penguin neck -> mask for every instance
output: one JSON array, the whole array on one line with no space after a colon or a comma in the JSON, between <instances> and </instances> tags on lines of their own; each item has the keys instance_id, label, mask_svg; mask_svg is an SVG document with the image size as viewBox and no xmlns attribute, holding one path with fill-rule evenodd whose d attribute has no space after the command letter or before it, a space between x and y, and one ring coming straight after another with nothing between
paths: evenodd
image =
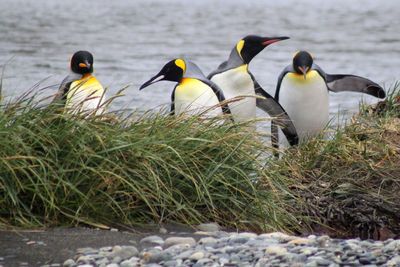
<instances>
[{"instance_id":1,"label":"penguin neck","mask_svg":"<svg viewBox=\"0 0 400 267\"><path fill-rule=\"evenodd\" d=\"M236 48L234 48L231 52L231 53L228 60L227 69L230 69L239 67L243 65L247 65L239 54Z\"/></svg>"}]
</instances>

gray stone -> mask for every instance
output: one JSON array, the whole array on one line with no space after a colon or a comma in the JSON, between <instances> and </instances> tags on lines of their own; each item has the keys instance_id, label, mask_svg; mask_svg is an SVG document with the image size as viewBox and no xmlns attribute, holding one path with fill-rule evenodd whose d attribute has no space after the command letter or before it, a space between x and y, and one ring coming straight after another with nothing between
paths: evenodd
<instances>
[{"instance_id":1,"label":"gray stone","mask_svg":"<svg viewBox=\"0 0 400 267\"><path fill-rule=\"evenodd\" d=\"M197 267L210 266L210 263L214 262L210 259L206 258L201 258L203 259L199 259L196 263L196 264L193 265L193 267Z\"/></svg>"},{"instance_id":2,"label":"gray stone","mask_svg":"<svg viewBox=\"0 0 400 267\"><path fill-rule=\"evenodd\" d=\"M162 227L160 227L159 232L161 234L167 234L168 232L166 228Z\"/></svg>"},{"instance_id":3,"label":"gray stone","mask_svg":"<svg viewBox=\"0 0 400 267\"><path fill-rule=\"evenodd\" d=\"M161 237L156 235L151 235L153 236L148 236L140 240L140 244L143 245L153 245L151 246L157 245L162 246L164 245L164 241Z\"/></svg>"},{"instance_id":4,"label":"gray stone","mask_svg":"<svg viewBox=\"0 0 400 267\"><path fill-rule=\"evenodd\" d=\"M108 255L108 258L113 258L120 257L122 261L123 260L136 256L140 253L139 252L137 248L133 246L116 246L112 249L114 250Z\"/></svg>"},{"instance_id":5,"label":"gray stone","mask_svg":"<svg viewBox=\"0 0 400 267\"><path fill-rule=\"evenodd\" d=\"M275 239L281 242L287 242L297 238L298 237L292 236L290 236L286 234L279 232L274 232L270 233L267 233L259 235L259 238L268 238Z\"/></svg>"},{"instance_id":6,"label":"gray stone","mask_svg":"<svg viewBox=\"0 0 400 267\"><path fill-rule=\"evenodd\" d=\"M194 247L196 244L196 242L194 238L190 237L170 237L166 239L164 245L167 247L178 244L185 244L190 246L188 247Z\"/></svg>"},{"instance_id":7,"label":"gray stone","mask_svg":"<svg viewBox=\"0 0 400 267\"><path fill-rule=\"evenodd\" d=\"M329 266L331 263L332 262L328 260L323 258L320 258L316 260L317 264L320 266Z\"/></svg>"},{"instance_id":8,"label":"gray stone","mask_svg":"<svg viewBox=\"0 0 400 267\"><path fill-rule=\"evenodd\" d=\"M390 260L387 262L387 266L393 267L395 266L397 266L395 267L400 266L400 256L396 256L394 257Z\"/></svg>"},{"instance_id":9,"label":"gray stone","mask_svg":"<svg viewBox=\"0 0 400 267\"><path fill-rule=\"evenodd\" d=\"M157 263L162 261L166 261L173 260L173 254L172 254L167 251L159 251L161 252L152 253L149 258L148 256L147 262L150 263Z\"/></svg>"},{"instance_id":10,"label":"gray stone","mask_svg":"<svg viewBox=\"0 0 400 267\"><path fill-rule=\"evenodd\" d=\"M119 265L115 263L111 263L107 265L105 266L107 267L119 267Z\"/></svg>"},{"instance_id":11,"label":"gray stone","mask_svg":"<svg viewBox=\"0 0 400 267\"><path fill-rule=\"evenodd\" d=\"M178 260L167 260L169 261L165 261L159 262L163 265L161 266L170 267L175 267L179 265L179 264Z\"/></svg>"},{"instance_id":12,"label":"gray stone","mask_svg":"<svg viewBox=\"0 0 400 267\"><path fill-rule=\"evenodd\" d=\"M271 254L280 255L287 254L287 249L284 247L277 245L271 245L273 246L269 246L266 250L266 253Z\"/></svg>"},{"instance_id":13,"label":"gray stone","mask_svg":"<svg viewBox=\"0 0 400 267\"><path fill-rule=\"evenodd\" d=\"M191 255L190 255L189 259L192 260L198 261L199 260L205 257L205 253L202 251L198 251L196 252L195 252Z\"/></svg>"},{"instance_id":14,"label":"gray stone","mask_svg":"<svg viewBox=\"0 0 400 267\"><path fill-rule=\"evenodd\" d=\"M112 258L111 261L113 263L119 263L123 260L120 256L116 256Z\"/></svg>"},{"instance_id":15,"label":"gray stone","mask_svg":"<svg viewBox=\"0 0 400 267\"><path fill-rule=\"evenodd\" d=\"M94 257L93 259L92 255L83 255L79 257L78 256L77 263L87 263L94 262Z\"/></svg>"},{"instance_id":16,"label":"gray stone","mask_svg":"<svg viewBox=\"0 0 400 267\"><path fill-rule=\"evenodd\" d=\"M75 261L72 259L66 259L68 260L64 261L63 266L68 266L75 265Z\"/></svg>"},{"instance_id":17,"label":"gray stone","mask_svg":"<svg viewBox=\"0 0 400 267\"><path fill-rule=\"evenodd\" d=\"M203 237L205 238L201 238L198 242L199 245L208 244L214 244L218 242L218 240L216 238L212 237Z\"/></svg>"},{"instance_id":18,"label":"gray stone","mask_svg":"<svg viewBox=\"0 0 400 267\"><path fill-rule=\"evenodd\" d=\"M100 265L104 264L105 265L109 263L110 263L108 259L107 258L103 258L99 260L98 259L95 263L97 264L95 265Z\"/></svg>"},{"instance_id":19,"label":"gray stone","mask_svg":"<svg viewBox=\"0 0 400 267\"><path fill-rule=\"evenodd\" d=\"M216 232L220 230L220 226L216 223L202 223L204 224L200 224L196 227L199 231L208 232Z\"/></svg>"},{"instance_id":20,"label":"gray stone","mask_svg":"<svg viewBox=\"0 0 400 267\"><path fill-rule=\"evenodd\" d=\"M119 266L122 267L134 267L138 265L139 259L140 258L134 257L133 257L128 260L124 260L126 261L121 262Z\"/></svg>"},{"instance_id":21,"label":"gray stone","mask_svg":"<svg viewBox=\"0 0 400 267\"><path fill-rule=\"evenodd\" d=\"M236 243L243 244L249 241L249 238L245 237L244 237L237 235L238 236L233 236L230 240L229 242L232 243Z\"/></svg>"},{"instance_id":22,"label":"gray stone","mask_svg":"<svg viewBox=\"0 0 400 267\"><path fill-rule=\"evenodd\" d=\"M151 263L153 264L148 264L142 266L144 267L161 267L163 266L155 263Z\"/></svg>"},{"instance_id":23,"label":"gray stone","mask_svg":"<svg viewBox=\"0 0 400 267\"><path fill-rule=\"evenodd\" d=\"M175 256L174 255L174 259L187 259L195 252L192 250L186 250L184 251L179 254Z\"/></svg>"}]
</instances>

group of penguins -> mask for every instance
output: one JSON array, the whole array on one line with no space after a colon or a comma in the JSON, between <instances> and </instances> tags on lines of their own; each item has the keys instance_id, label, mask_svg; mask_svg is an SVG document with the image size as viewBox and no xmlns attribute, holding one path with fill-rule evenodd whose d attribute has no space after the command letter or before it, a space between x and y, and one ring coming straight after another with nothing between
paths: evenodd
<instances>
[{"instance_id":1,"label":"group of penguins","mask_svg":"<svg viewBox=\"0 0 400 267\"><path fill-rule=\"evenodd\" d=\"M294 145L317 135L325 128L329 121L329 91L337 92L346 91L362 92L380 98L385 98L385 92L382 87L370 80L359 76L344 74L327 74L315 63L310 52L306 51L299 51L294 54L291 64L284 68L279 76L274 97L269 94L259 85L254 76L248 69L249 64L253 58L267 46L278 41L289 39L289 37L263 37L255 35L248 35L238 42L233 48L227 61L220 64L216 70L206 76L195 63L179 58L169 61L156 75L140 86L140 90L154 83L165 80L177 83L172 92L171 99L171 114L180 114L202 110L206 110L208 116L217 116L229 114L235 123L256 118L256 106L268 113L273 119L271 126L272 140L275 147L279 146L278 127L280 127L290 145ZM104 102L104 90L102 86L92 74L93 70L93 55L87 51L78 51L71 57L70 66L72 73L65 78L59 87L59 96L63 99L66 110L75 110L77 105L82 110L98 109Z\"/></svg>"}]
</instances>

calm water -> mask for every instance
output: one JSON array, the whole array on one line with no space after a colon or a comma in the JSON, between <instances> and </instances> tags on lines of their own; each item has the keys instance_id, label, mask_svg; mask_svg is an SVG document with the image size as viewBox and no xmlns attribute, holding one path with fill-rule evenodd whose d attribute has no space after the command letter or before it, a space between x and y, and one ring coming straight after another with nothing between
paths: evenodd
<instances>
[{"instance_id":1,"label":"calm water","mask_svg":"<svg viewBox=\"0 0 400 267\"><path fill-rule=\"evenodd\" d=\"M0 5L0 65L4 64L8 59L13 58L5 70L4 93L7 97L19 95L40 80L50 76L41 86L54 85L42 93L46 95L55 94L57 85L68 72L70 56L76 51L84 49L93 52L95 59L95 75L109 90L110 95L128 83L134 84L125 92L126 96L113 103L115 108L147 109L168 103L174 84L169 82L158 83L139 92L138 87L145 81L157 73L166 62L175 57L184 57L197 63L207 75L226 59L235 43L249 33L267 36L286 35L292 38L272 45L259 54L250 65L250 69L264 89L273 94L277 78L282 69L290 63L293 53L301 48L312 52L316 62L328 73L349 73L365 76L388 88L400 77L400 0L377 1L373 0L333 1L326 0L286 1L252 0L206 1L164 0L112 0L71 0L65 1L43 0L28 1L16 0L1 0ZM331 94L331 111L333 116L339 109L355 113L362 95L353 93ZM368 103L377 101L371 97L363 97Z\"/></svg>"}]
</instances>

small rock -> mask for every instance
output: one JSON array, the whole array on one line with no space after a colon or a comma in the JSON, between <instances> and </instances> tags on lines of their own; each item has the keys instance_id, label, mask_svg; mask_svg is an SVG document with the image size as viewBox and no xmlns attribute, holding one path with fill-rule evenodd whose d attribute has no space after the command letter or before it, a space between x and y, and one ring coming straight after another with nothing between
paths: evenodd
<instances>
[{"instance_id":1,"label":"small rock","mask_svg":"<svg viewBox=\"0 0 400 267\"><path fill-rule=\"evenodd\" d=\"M70 266L75 264L75 261L72 259L66 259L68 260L64 261L63 266Z\"/></svg>"},{"instance_id":2,"label":"small rock","mask_svg":"<svg viewBox=\"0 0 400 267\"><path fill-rule=\"evenodd\" d=\"M197 267L210 266L219 266L217 265L208 265L213 262L211 259L205 258L201 258L203 259L199 259L196 263L196 264L193 265L193 267Z\"/></svg>"},{"instance_id":3,"label":"small rock","mask_svg":"<svg viewBox=\"0 0 400 267\"><path fill-rule=\"evenodd\" d=\"M205 238L201 238L198 242L199 245L208 244L214 244L218 242L218 240L212 237L203 237Z\"/></svg>"},{"instance_id":4,"label":"small rock","mask_svg":"<svg viewBox=\"0 0 400 267\"><path fill-rule=\"evenodd\" d=\"M120 267L133 267L137 266L140 259L136 257L132 257L131 259L127 260L124 261L120 263Z\"/></svg>"},{"instance_id":5,"label":"small rock","mask_svg":"<svg viewBox=\"0 0 400 267\"><path fill-rule=\"evenodd\" d=\"M309 243L310 241L309 239L305 238L297 238L295 239L291 240L287 243L289 244L296 245L304 245Z\"/></svg>"},{"instance_id":6,"label":"small rock","mask_svg":"<svg viewBox=\"0 0 400 267\"><path fill-rule=\"evenodd\" d=\"M90 255L83 255L79 257L78 256L77 262L79 263L83 263L94 262L94 258Z\"/></svg>"},{"instance_id":7,"label":"small rock","mask_svg":"<svg viewBox=\"0 0 400 267\"><path fill-rule=\"evenodd\" d=\"M114 250L108 255L108 258L113 258L120 257L122 261L123 260L130 258L139 254L139 252L137 248L133 246L116 246L112 249Z\"/></svg>"},{"instance_id":8,"label":"small rock","mask_svg":"<svg viewBox=\"0 0 400 267\"><path fill-rule=\"evenodd\" d=\"M107 252L112 251L113 248L110 246L106 247L103 247L98 250L101 251Z\"/></svg>"},{"instance_id":9,"label":"small rock","mask_svg":"<svg viewBox=\"0 0 400 267\"><path fill-rule=\"evenodd\" d=\"M298 238L294 236L290 236L286 234L279 232L271 232L273 233L269 233L261 234L260 237L267 238L271 238L279 240L281 242L287 242L291 240Z\"/></svg>"},{"instance_id":10,"label":"small rock","mask_svg":"<svg viewBox=\"0 0 400 267\"><path fill-rule=\"evenodd\" d=\"M107 265L105 266L107 267L119 267L119 265L115 263L111 263Z\"/></svg>"},{"instance_id":11,"label":"small rock","mask_svg":"<svg viewBox=\"0 0 400 267\"><path fill-rule=\"evenodd\" d=\"M165 251L163 251L159 252L151 253L147 259L147 262L150 263L157 263L163 261L167 261L172 260L172 256L174 256L170 253Z\"/></svg>"},{"instance_id":12,"label":"small rock","mask_svg":"<svg viewBox=\"0 0 400 267\"><path fill-rule=\"evenodd\" d=\"M387 262L387 266L393 267L396 266L396 267L400 265L400 256L396 256Z\"/></svg>"},{"instance_id":13,"label":"small rock","mask_svg":"<svg viewBox=\"0 0 400 267\"><path fill-rule=\"evenodd\" d=\"M162 227L160 227L159 232L161 234L167 234L168 232L166 228Z\"/></svg>"},{"instance_id":14,"label":"small rock","mask_svg":"<svg viewBox=\"0 0 400 267\"><path fill-rule=\"evenodd\" d=\"M201 231L197 231L193 233L196 235L211 236L216 236L216 232L209 232Z\"/></svg>"},{"instance_id":15,"label":"small rock","mask_svg":"<svg viewBox=\"0 0 400 267\"><path fill-rule=\"evenodd\" d=\"M123 260L120 256L116 256L112 258L111 262L114 263L119 263Z\"/></svg>"},{"instance_id":16,"label":"small rock","mask_svg":"<svg viewBox=\"0 0 400 267\"><path fill-rule=\"evenodd\" d=\"M168 267L175 267L179 265L180 264L178 260L168 260L170 261L165 261L163 262L163 266Z\"/></svg>"},{"instance_id":17,"label":"small rock","mask_svg":"<svg viewBox=\"0 0 400 267\"><path fill-rule=\"evenodd\" d=\"M248 232L241 232L243 233L239 233L238 236L241 237L249 239L253 239L257 237L258 235L254 233Z\"/></svg>"},{"instance_id":18,"label":"small rock","mask_svg":"<svg viewBox=\"0 0 400 267\"><path fill-rule=\"evenodd\" d=\"M113 232L118 232L119 230L115 228L111 228L110 231Z\"/></svg>"},{"instance_id":19,"label":"small rock","mask_svg":"<svg viewBox=\"0 0 400 267\"><path fill-rule=\"evenodd\" d=\"M170 237L166 239L164 245L167 247L178 244L186 244L190 246L188 247L194 247L196 244L196 242L194 238L190 237Z\"/></svg>"},{"instance_id":20,"label":"small rock","mask_svg":"<svg viewBox=\"0 0 400 267\"><path fill-rule=\"evenodd\" d=\"M277 246L272 245L274 246L270 246L266 249L266 253L271 254L280 255L287 254L287 250L285 247Z\"/></svg>"},{"instance_id":21,"label":"small rock","mask_svg":"<svg viewBox=\"0 0 400 267\"><path fill-rule=\"evenodd\" d=\"M205 252L199 251L194 253L188 258L192 260L196 260L196 261L200 259L204 258L205 254L203 253Z\"/></svg>"},{"instance_id":22,"label":"small rock","mask_svg":"<svg viewBox=\"0 0 400 267\"><path fill-rule=\"evenodd\" d=\"M151 246L158 245L162 246L164 245L164 241L161 237L156 235L151 235L153 236L148 236L142 239L141 239L139 243L143 245L153 245Z\"/></svg>"},{"instance_id":23,"label":"small rock","mask_svg":"<svg viewBox=\"0 0 400 267\"><path fill-rule=\"evenodd\" d=\"M208 232L215 232L220 230L220 226L216 223L202 223L204 224L200 224L196 227L199 231Z\"/></svg>"}]
</instances>

